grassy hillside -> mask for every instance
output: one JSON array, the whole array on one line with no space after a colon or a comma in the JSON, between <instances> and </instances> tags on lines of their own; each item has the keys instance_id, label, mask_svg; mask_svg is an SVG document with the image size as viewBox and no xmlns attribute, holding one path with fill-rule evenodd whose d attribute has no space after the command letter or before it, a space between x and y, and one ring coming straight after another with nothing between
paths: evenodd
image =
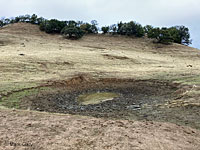
<instances>
[{"instance_id":1,"label":"grassy hillside","mask_svg":"<svg viewBox=\"0 0 200 150\"><path fill-rule=\"evenodd\" d=\"M6 149L14 147L8 143L18 144L17 148L42 149L65 149L66 147L70 149L95 149L108 149L112 148L129 149L197 149L200 142L200 117L200 98L200 51L196 49L186 46L177 44L168 45L156 44L150 39L146 38L139 38L105 35L88 35L79 40L68 40L59 35L51 35L41 32L38 26L24 23L17 23L0 28L0 121L3 128L0 128L0 149ZM30 111L31 107L34 110L63 113L63 109L68 108L64 113L87 115L97 117L103 116L103 119L88 117L49 113L42 113ZM87 103L83 106L77 105L77 98L85 98ZM14 108L23 108L28 109L28 111L5 109L5 107ZM91 105L86 106L93 103L89 100L95 101L95 108ZM181 125L187 125L193 128L179 126ZM63 106L57 110L57 105ZM162 122L169 122L177 124L177 125ZM73 108L77 113L71 112ZM23 147L23 143L28 145Z\"/></svg>"},{"instance_id":2,"label":"grassy hillside","mask_svg":"<svg viewBox=\"0 0 200 150\"><path fill-rule=\"evenodd\" d=\"M0 42L1 40L0 51L1 55L0 62L0 82L0 93L5 93L14 90L33 87L50 80L65 80L77 74L89 74L95 77L108 77L123 78L146 79L152 79L167 80L189 84L200 84L200 79L199 75L200 71L200 52L196 49L178 44L168 45L155 44L150 40L146 38L129 38L117 36L95 35L89 35L78 41L67 40L58 35L50 35L43 33L39 30L38 26L24 23L15 24L6 26L0 29Z\"/></svg>"}]
</instances>

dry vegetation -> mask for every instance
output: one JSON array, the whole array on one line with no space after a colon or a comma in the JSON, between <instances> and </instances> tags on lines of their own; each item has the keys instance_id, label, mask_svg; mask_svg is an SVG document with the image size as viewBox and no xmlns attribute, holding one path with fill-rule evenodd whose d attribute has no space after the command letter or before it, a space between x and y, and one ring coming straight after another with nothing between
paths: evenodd
<instances>
[{"instance_id":1,"label":"dry vegetation","mask_svg":"<svg viewBox=\"0 0 200 150\"><path fill-rule=\"evenodd\" d=\"M194 105L199 108L200 100L200 52L196 49L178 44L168 45L153 44L152 41L146 38L130 38L117 36L101 35L88 35L77 41L67 40L58 35L49 35L40 31L37 25L19 23L6 26L0 29L0 98L3 98L16 92L25 89L33 89L36 87L56 81L64 81L80 74L88 75L92 78L129 78L137 80L157 80L165 82L181 83L183 87L176 91L177 99L173 99L160 107L165 108L178 107ZM17 149L116 149L163 149L176 150L180 149L197 150L200 146L200 131L198 130L167 123L144 122L117 120L112 121L87 117L41 113L28 111L13 111L1 108L0 111L0 149L14 149L8 142L23 143L23 142L32 143L34 146L28 147L18 145Z\"/></svg>"}]
</instances>

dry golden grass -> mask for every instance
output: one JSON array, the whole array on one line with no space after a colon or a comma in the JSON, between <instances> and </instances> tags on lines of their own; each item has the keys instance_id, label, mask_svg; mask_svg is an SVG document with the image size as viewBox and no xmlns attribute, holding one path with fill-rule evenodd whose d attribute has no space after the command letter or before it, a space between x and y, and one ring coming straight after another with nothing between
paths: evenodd
<instances>
[{"instance_id":1,"label":"dry golden grass","mask_svg":"<svg viewBox=\"0 0 200 150\"><path fill-rule=\"evenodd\" d=\"M140 121L115 120L111 120L81 116L41 113L29 111L24 111L14 110L12 111L0 109L0 119L1 123L0 134L0 150L14 150L12 149L22 150L26 149L31 150L70 150L138 150L198 150L200 145L200 131L187 127L181 127L175 124L154 122Z\"/></svg>"},{"instance_id":2,"label":"dry golden grass","mask_svg":"<svg viewBox=\"0 0 200 150\"><path fill-rule=\"evenodd\" d=\"M10 25L0 29L0 98L9 92L35 87L43 83L50 81L66 80L78 74L88 74L95 78L107 78L111 77L116 78L153 79L177 82L189 85L193 85L191 89L186 89L176 94L185 96L180 98L176 103L167 103L176 107L194 104L199 106L200 64L200 52L196 49L178 44L168 45L153 44L152 41L146 38L130 38L117 36L95 35L88 35L77 41L73 41L64 39L59 35L49 35L40 31L37 25L19 24ZM152 126L149 122L135 123L140 125L133 127L132 122L124 122L129 126L123 125L120 128L120 124L114 121L104 127L101 126L106 121L101 119L85 118L83 119L78 116L74 118L71 116L58 117L54 114L49 114L48 118L42 115L38 120L39 113L33 112L23 112L27 115L22 115L19 121L19 117L22 111L18 112L3 109L0 106L0 118L6 128L1 128L0 132L2 136L3 142L9 142L6 138L8 126L17 132L9 133L11 142L22 143L29 140L39 142L34 145L37 149L43 149L47 148L52 149L60 147L62 149L67 146L67 131L63 130L61 133L62 128L55 128L56 124L51 124L59 122L58 126L63 126L65 129L73 127L71 131L75 137L81 134L80 138L74 138L70 141L71 147L75 149L85 135L86 131L89 142L97 140L96 144L90 144L82 142L87 148L92 148L89 146L96 146L101 149L104 146L109 146L109 138L113 137L112 133L109 137L102 135L117 128L114 140L119 143L115 148L124 147L121 149L130 149L135 148L130 145L125 145L120 138L127 138L128 142L133 144L139 149L196 149L199 145L199 131L173 125L160 123ZM95 135L93 139L89 129L94 126L99 129L104 130L101 136ZM0 137L0 148L14 148L7 145L1 146L2 142ZM103 145L99 147L100 138L105 139ZM59 138L63 138L64 135L66 139L59 144L55 142L60 142ZM68 123L73 120L75 121L75 127ZM81 123L84 129L77 130ZM70 118L66 125L65 117ZM141 143L134 143L132 138L137 139L136 141ZM45 141L38 138L45 138L50 137ZM36 124L41 126L37 128L33 127ZM17 139L18 135L21 135L21 139ZM91 133L97 130L92 128ZM18 120L16 130L16 120ZM38 133L41 131L49 131L45 132ZM44 127L40 125L44 123ZM126 132L130 134L125 135ZM175 129L171 128L175 126Z\"/></svg>"},{"instance_id":3,"label":"dry golden grass","mask_svg":"<svg viewBox=\"0 0 200 150\"><path fill-rule=\"evenodd\" d=\"M152 44L151 40L145 39L134 39L123 37L115 37L99 35L95 35L87 36L80 40L76 41L67 40L58 35L48 35L39 31L37 26L26 24L14 24L0 30L0 41L6 41L5 45L0 47L1 59L0 57L1 77L1 81L18 82L31 82L54 79L60 79L67 78L73 74L84 73L90 73L91 75L119 77L144 78L154 78L166 76L177 77L188 77L198 75L200 71L200 52L196 49L185 46L174 44L169 46ZM112 60L104 56L109 56L113 58ZM29 28L33 30L28 31ZM119 59L121 58L127 58L125 59Z\"/></svg>"},{"instance_id":4,"label":"dry golden grass","mask_svg":"<svg viewBox=\"0 0 200 150\"><path fill-rule=\"evenodd\" d=\"M172 80L175 81L190 84L200 84L200 52L196 49L178 44L166 45L153 44L152 41L146 38L130 38L117 36L93 35L86 36L82 39L77 41L73 41L65 39L58 35L49 35L40 31L37 25L25 24L20 23L18 24L10 25L0 29L0 40L2 44L0 46L0 92L21 88L35 86L39 83L48 81L49 80L62 80L67 79L76 74L84 73L89 74L95 77L110 77L123 78L146 79Z\"/></svg>"}]
</instances>

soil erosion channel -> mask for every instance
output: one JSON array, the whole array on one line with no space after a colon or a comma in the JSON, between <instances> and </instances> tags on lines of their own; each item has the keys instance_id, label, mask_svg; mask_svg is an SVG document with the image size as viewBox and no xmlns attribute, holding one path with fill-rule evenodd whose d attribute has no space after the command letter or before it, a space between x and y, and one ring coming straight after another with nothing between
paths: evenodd
<instances>
[{"instance_id":1,"label":"soil erosion channel","mask_svg":"<svg viewBox=\"0 0 200 150\"><path fill-rule=\"evenodd\" d=\"M179 108L170 108L164 107L167 102L174 99L178 96L175 94L178 89L177 84L164 82L155 80L139 80L139 81L131 79L113 79L115 78L107 79L97 79L89 78L82 76L80 76L67 81L54 82L52 86L57 91L51 92L39 93L36 97L29 97L23 100L21 104L21 108L26 109L28 108L32 110L43 111L57 113L62 113L82 115L97 117L102 117L111 119L120 119L143 120L166 121L171 122L182 125L188 125L197 128L199 128L198 122L194 118L199 116L194 116L195 109Z\"/></svg>"}]
</instances>

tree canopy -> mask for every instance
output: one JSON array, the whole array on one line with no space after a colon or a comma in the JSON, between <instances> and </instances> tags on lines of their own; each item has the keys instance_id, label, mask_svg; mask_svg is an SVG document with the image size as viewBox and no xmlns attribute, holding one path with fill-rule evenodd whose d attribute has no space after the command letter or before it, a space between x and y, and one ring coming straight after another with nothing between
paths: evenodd
<instances>
[{"instance_id":1,"label":"tree canopy","mask_svg":"<svg viewBox=\"0 0 200 150\"><path fill-rule=\"evenodd\" d=\"M149 30L148 30L147 34L149 38L153 38L157 40L159 43L168 44L173 43L171 42L187 45L191 44L190 36L189 31L189 29L187 27L183 26L174 26L176 27L164 28L152 28Z\"/></svg>"},{"instance_id":2,"label":"tree canopy","mask_svg":"<svg viewBox=\"0 0 200 150\"><path fill-rule=\"evenodd\" d=\"M77 39L81 38L84 34L84 32L79 28L81 27L73 26L65 26L62 30L61 32L64 37L66 38L73 39Z\"/></svg>"},{"instance_id":3,"label":"tree canopy","mask_svg":"<svg viewBox=\"0 0 200 150\"><path fill-rule=\"evenodd\" d=\"M109 26L104 26L106 27L102 27L101 29L103 32L105 34L109 32Z\"/></svg>"}]
</instances>

